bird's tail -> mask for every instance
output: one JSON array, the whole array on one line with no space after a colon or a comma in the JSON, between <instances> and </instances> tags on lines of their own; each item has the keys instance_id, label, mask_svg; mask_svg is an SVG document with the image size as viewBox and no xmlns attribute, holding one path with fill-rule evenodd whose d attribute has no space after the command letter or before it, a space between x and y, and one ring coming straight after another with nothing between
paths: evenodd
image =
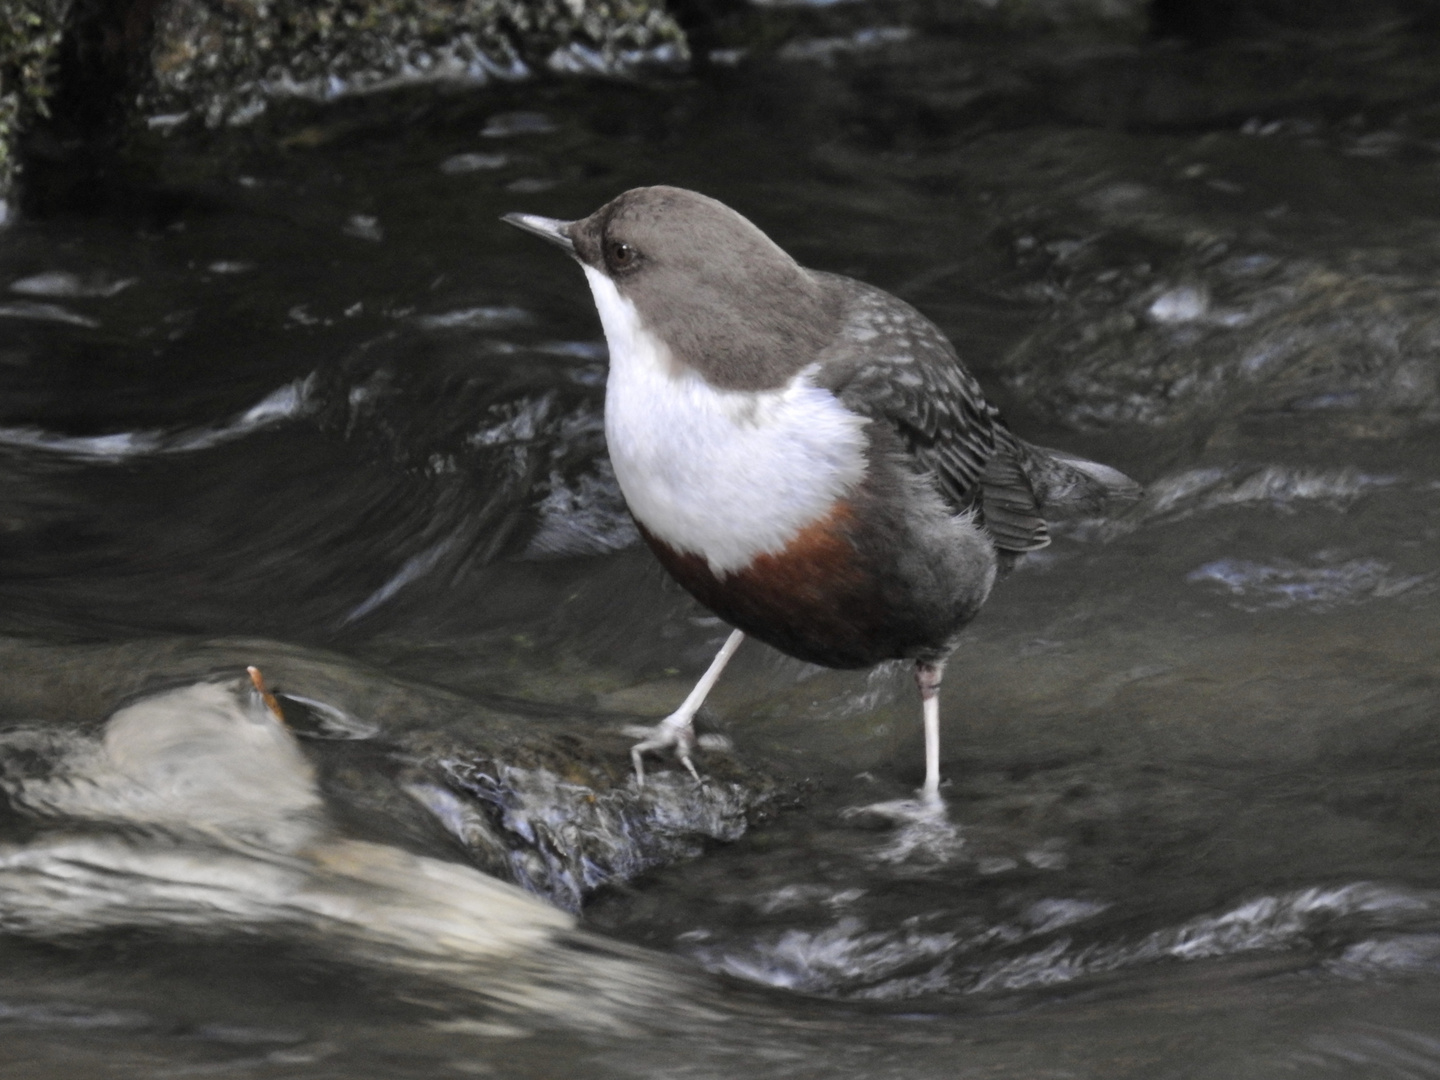
<instances>
[{"instance_id":1,"label":"bird's tail","mask_svg":"<svg viewBox=\"0 0 1440 1080\"><path fill-rule=\"evenodd\" d=\"M1134 501L1143 495L1142 487L1119 470L1062 451L1025 443L1022 468L1031 484L1039 509L1053 513L1097 511L1112 503Z\"/></svg>"}]
</instances>

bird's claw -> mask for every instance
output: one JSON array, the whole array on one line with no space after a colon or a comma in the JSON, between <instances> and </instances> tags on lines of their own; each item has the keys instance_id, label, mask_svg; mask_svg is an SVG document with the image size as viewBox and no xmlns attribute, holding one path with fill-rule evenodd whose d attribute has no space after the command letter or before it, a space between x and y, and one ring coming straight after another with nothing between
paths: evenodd
<instances>
[{"instance_id":1,"label":"bird's claw","mask_svg":"<svg viewBox=\"0 0 1440 1080\"><path fill-rule=\"evenodd\" d=\"M645 782L643 755L648 751L655 751L673 748L675 756L686 769L698 785L703 786L704 781L693 763L692 756L696 746L696 738L691 724L671 724L668 720L652 727L633 725L623 729L626 734L638 737L642 740L633 746L630 753L638 786L644 788Z\"/></svg>"}]
</instances>

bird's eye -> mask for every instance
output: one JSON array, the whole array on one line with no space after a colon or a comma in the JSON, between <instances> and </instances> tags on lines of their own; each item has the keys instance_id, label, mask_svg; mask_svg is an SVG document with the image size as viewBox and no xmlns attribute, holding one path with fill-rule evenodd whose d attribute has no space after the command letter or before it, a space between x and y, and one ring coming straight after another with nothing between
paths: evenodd
<instances>
[{"instance_id":1,"label":"bird's eye","mask_svg":"<svg viewBox=\"0 0 1440 1080\"><path fill-rule=\"evenodd\" d=\"M638 253L631 245L617 241L610 244L609 253L611 264L618 268L624 268L632 265L637 261Z\"/></svg>"}]
</instances>

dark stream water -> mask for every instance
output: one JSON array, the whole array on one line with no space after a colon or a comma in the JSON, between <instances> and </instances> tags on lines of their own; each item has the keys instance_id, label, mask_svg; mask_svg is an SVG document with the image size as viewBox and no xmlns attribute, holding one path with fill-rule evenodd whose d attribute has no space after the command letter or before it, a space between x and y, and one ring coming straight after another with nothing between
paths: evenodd
<instances>
[{"instance_id":1,"label":"dark stream water","mask_svg":"<svg viewBox=\"0 0 1440 1080\"><path fill-rule=\"evenodd\" d=\"M637 1077L1428 1077L1440 1068L1440 49L1398 31L1182 51L861 29L807 43L766 65L654 85L567 81L447 95L404 93L214 137L157 136L121 164L44 164L30 215L0 236L0 885L0 1072L9 1077ZM580 217L625 188L658 181L694 187L738 207L807 265L858 276L906 297L942 325L1022 435L1117 465L1149 487L1143 502L1108 519L1072 521L994 591L944 687L947 824L899 827L845 811L907 794L921 780L919 713L907 671L823 672L747 643L703 718L734 746L704 756L705 791L664 770L643 796L628 785L625 726L673 709L725 634L638 549L603 453L604 342L580 273L556 253L496 221L507 210ZM292 729L280 729L242 680L254 663L279 691Z\"/></svg>"}]
</instances>

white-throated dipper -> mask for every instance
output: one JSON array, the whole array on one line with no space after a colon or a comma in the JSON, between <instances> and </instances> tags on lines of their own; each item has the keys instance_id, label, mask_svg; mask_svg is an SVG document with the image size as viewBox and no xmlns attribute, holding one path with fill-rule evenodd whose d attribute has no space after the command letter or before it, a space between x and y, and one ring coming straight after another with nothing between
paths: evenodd
<instances>
[{"instance_id":1,"label":"white-throated dipper","mask_svg":"<svg viewBox=\"0 0 1440 1080\"><path fill-rule=\"evenodd\" d=\"M692 718L745 634L810 663L858 669L891 659L913 659L922 700L926 763L923 793L927 805L939 802L939 691L944 664L1002 570L1019 555L1050 543L1043 511L1054 506L1137 496L1140 488L1117 470L1024 442L1010 432L942 332L908 303L857 280L803 268L747 219L714 199L684 189L659 186L628 190L586 218L571 222L512 212L504 220L561 246L581 264L592 291L610 351L604 428L617 480L642 534L670 575L735 629L687 700L631 749L637 776L643 784L643 753L670 747L694 776Z\"/></svg>"}]
</instances>

